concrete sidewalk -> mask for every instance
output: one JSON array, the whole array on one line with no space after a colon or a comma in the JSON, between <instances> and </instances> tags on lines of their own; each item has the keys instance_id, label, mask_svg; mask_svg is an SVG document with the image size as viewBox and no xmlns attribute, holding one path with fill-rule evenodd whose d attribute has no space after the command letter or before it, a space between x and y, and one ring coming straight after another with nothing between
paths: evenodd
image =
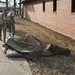
<instances>
[{"instance_id":1,"label":"concrete sidewalk","mask_svg":"<svg viewBox=\"0 0 75 75\"><path fill-rule=\"evenodd\" d=\"M30 70L29 66L25 58L7 58L4 53L3 51L2 44L3 46L3 42L1 40L0 42L0 75L32 75L31 71Z\"/></svg>"}]
</instances>

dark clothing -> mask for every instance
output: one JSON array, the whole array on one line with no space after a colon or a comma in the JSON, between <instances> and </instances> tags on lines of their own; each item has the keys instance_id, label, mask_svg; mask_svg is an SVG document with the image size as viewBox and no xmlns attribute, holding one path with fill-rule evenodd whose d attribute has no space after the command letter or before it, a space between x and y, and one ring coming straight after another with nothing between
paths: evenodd
<instances>
[{"instance_id":1,"label":"dark clothing","mask_svg":"<svg viewBox=\"0 0 75 75\"><path fill-rule=\"evenodd\" d=\"M7 19L8 11L6 10L4 12L5 20L5 24L6 30L8 28Z\"/></svg>"},{"instance_id":2,"label":"dark clothing","mask_svg":"<svg viewBox=\"0 0 75 75\"><path fill-rule=\"evenodd\" d=\"M6 11L4 11L5 18L6 17L7 17L8 12Z\"/></svg>"}]
</instances>

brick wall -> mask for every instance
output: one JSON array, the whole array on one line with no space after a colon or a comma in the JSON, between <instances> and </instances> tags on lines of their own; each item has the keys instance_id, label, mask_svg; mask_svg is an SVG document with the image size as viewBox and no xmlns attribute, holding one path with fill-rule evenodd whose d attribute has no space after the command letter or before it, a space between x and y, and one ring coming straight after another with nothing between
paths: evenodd
<instances>
[{"instance_id":1,"label":"brick wall","mask_svg":"<svg viewBox=\"0 0 75 75\"><path fill-rule=\"evenodd\" d=\"M55 12L53 12L53 0L46 0L45 7L45 12L43 12L43 1L41 0L36 0L36 1L31 3L25 4L24 11L24 17L32 20L33 21L34 21L41 24L42 25L48 28L56 31L72 38L75 39L75 14L71 12L71 0L57 0L57 11Z\"/></svg>"}]
</instances>

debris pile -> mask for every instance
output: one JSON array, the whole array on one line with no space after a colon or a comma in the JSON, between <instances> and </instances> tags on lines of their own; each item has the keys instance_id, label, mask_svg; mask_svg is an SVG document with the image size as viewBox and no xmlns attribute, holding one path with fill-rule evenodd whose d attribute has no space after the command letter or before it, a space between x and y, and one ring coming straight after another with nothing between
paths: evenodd
<instances>
[{"instance_id":1,"label":"debris pile","mask_svg":"<svg viewBox=\"0 0 75 75\"><path fill-rule=\"evenodd\" d=\"M5 44L5 51L4 51L7 57L14 57L23 56L29 59L36 60L38 57L43 56L50 56L61 55L65 55L69 56L70 54L70 50L66 48L67 49L51 44L49 44L44 47L44 45L42 45L41 41L40 43L40 39L39 41L38 39L34 37L29 35L30 34L27 34L23 36L16 36L9 38Z\"/></svg>"},{"instance_id":2,"label":"debris pile","mask_svg":"<svg viewBox=\"0 0 75 75\"><path fill-rule=\"evenodd\" d=\"M43 51L41 42L37 39L32 36L31 36L28 34L27 34L23 36L16 36L9 38L5 44L5 51L6 55L12 57L12 53L14 54L13 51L17 52L19 56L20 53L22 56L28 57L27 58L35 60L37 58L39 57L37 56L40 56L42 52ZM8 50L12 51L12 52L8 52ZM10 53L11 53L11 54L10 55ZM14 56L15 55L13 55L13 56Z\"/></svg>"}]
</instances>

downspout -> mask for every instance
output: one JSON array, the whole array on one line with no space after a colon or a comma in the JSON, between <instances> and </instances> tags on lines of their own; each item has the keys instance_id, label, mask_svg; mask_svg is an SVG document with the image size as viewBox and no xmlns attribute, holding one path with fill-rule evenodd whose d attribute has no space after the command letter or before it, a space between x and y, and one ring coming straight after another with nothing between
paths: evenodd
<instances>
[{"instance_id":1,"label":"downspout","mask_svg":"<svg viewBox=\"0 0 75 75\"><path fill-rule=\"evenodd\" d=\"M6 10L8 10L8 0L6 0Z\"/></svg>"},{"instance_id":2,"label":"downspout","mask_svg":"<svg viewBox=\"0 0 75 75\"><path fill-rule=\"evenodd\" d=\"M16 16L16 0L14 0L14 13Z\"/></svg>"},{"instance_id":3,"label":"downspout","mask_svg":"<svg viewBox=\"0 0 75 75\"><path fill-rule=\"evenodd\" d=\"M20 1L20 5L19 3L20 9L20 16L21 14L21 0Z\"/></svg>"}]
</instances>

